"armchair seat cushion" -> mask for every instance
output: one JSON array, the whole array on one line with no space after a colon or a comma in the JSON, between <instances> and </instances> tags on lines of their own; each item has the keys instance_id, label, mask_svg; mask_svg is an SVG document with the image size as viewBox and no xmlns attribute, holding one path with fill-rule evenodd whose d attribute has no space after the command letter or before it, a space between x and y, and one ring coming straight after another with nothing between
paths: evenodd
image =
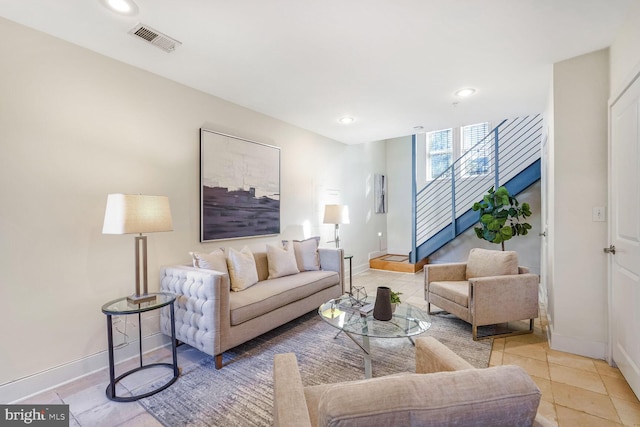
<instances>
[{"instance_id":1,"label":"armchair seat cushion","mask_svg":"<svg viewBox=\"0 0 640 427\"><path fill-rule=\"evenodd\" d=\"M434 293L447 300L452 301L461 306L468 308L469 292L469 281L438 281L436 282L431 282L430 287L430 292Z\"/></svg>"},{"instance_id":2,"label":"armchair seat cushion","mask_svg":"<svg viewBox=\"0 0 640 427\"><path fill-rule=\"evenodd\" d=\"M318 403L318 426L391 426L408 425L435 426L447 425L470 426L490 425L496 427L500 426L533 425L542 393L525 371L520 367L506 365L487 369L436 373L427 375L419 374L385 377L342 383L326 388Z\"/></svg>"}]
</instances>

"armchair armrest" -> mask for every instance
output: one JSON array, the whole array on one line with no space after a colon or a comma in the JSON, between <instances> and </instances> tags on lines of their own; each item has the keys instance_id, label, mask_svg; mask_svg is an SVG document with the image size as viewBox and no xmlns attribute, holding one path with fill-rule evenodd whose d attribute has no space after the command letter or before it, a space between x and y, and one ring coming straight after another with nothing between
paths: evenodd
<instances>
[{"instance_id":1,"label":"armchair armrest","mask_svg":"<svg viewBox=\"0 0 640 427\"><path fill-rule=\"evenodd\" d=\"M443 344L433 337L420 337L415 340L416 356L415 354L416 364L416 373L424 374L445 371L453 371L469 369L474 369L474 367Z\"/></svg>"},{"instance_id":2,"label":"armchair armrest","mask_svg":"<svg viewBox=\"0 0 640 427\"><path fill-rule=\"evenodd\" d=\"M423 269L424 271L424 296L425 300L430 301L428 296L430 283L437 281L461 281L466 280L466 270L467 262L462 262L460 263L430 264L426 264Z\"/></svg>"},{"instance_id":3,"label":"armchair armrest","mask_svg":"<svg viewBox=\"0 0 640 427\"><path fill-rule=\"evenodd\" d=\"M428 287L429 282L440 281L461 281L466 280L466 270L467 262L462 263L431 264L424 265L424 269L425 285Z\"/></svg>"},{"instance_id":4,"label":"armchair armrest","mask_svg":"<svg viewBox=\"0 0 640 427\"><path fill-rule=\"evenodd\" d=\"M501 323L518 320L531 319L538 317L538 292L539 276L535 274L510 275L475 278L469 279L470 311L476 325L485 325Z\"/></svg>"},{"instance_id":5,"label":"armchair armrest","mask_svg":"<svg viewBox=\"0 0 640 427\"><path fill-rule=\"evenodd\" d=\"M274 355L274 407L273 411L274 423L273 425L277 427L284 427L311 426L311 422L305 398L304 389L299 371L296 357L294 353L287 353Z\"/></svg>"}]
</instances>

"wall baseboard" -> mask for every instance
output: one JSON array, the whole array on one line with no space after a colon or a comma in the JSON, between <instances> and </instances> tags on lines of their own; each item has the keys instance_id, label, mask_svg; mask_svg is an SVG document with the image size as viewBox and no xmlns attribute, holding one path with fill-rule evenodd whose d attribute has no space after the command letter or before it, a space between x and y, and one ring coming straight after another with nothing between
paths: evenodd
<instances>
[{"instance_id":1,"label":"wall baseboard","mask_svg":"<svg viewBox=\"0 0 640 427\"><path fill-rule=\"evenodd\" d=\"M574 337L559 334L554 332L552 324L548 324L548 335L550 346L553 350L561 351L570 353L595 359L606 360L606 355L607 343L590 341Z\"/></svg>"},{"instance_id":2,"label":"wall baseboard","mask_svg":"<svg viewBox=\"0 0 640 427\"><path fill-rule=\"evenodd\" d=\"M106 350L90 356L52 368L0 385L0 403L15 403L40 393L44 392L102 370L108 370L108 354ZM143 338L143 348L148 349L144 353L148 353L162 347L170 345L170 338L160 333L156 333ZM138 356L138 340L131 342L125 347L116 351L115 355L117 364Z\"/></svg>"}]
</instances>

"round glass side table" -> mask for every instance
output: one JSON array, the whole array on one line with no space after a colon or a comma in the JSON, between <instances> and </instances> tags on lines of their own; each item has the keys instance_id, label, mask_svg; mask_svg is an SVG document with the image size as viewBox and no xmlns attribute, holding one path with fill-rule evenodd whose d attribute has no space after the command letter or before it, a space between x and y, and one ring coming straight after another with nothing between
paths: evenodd
<instances>
[{"instance_id":1,"label":"round glass side table","mask_svg":"<svg viewBox=\"0 0 640 427\"><path fill-rule=\"evenodd\" d=\"M106 395L111 400L121 402L129 402L153 395L167 388L176 381L180 374L177 359L174 305L176 298L175 294L164 292L150 293L149 296L155 296L154 300L137 304L130 303L126 297L111 301L102 306L102 311L107 317L107 330L109 361L109 384L106 389ZM171 335L173 363L155 363L143 365L142 339L142 330L141 313L162 308L167 306L169 307L171 322ZM139 348L139 366L115 377L115 371L112 315L129 315L138 314ZM124 378L136 372L153 367L168 367L173 369L173 377L163 385L144 394L129 396L116 396L116 384Z\"/></svg>"}]
</instances>

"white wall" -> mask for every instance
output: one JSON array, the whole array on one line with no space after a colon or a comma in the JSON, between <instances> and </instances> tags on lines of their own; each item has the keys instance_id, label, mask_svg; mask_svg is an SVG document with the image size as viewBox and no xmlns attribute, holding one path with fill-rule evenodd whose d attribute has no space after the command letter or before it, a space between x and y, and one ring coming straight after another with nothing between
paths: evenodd
<instances>
[{"instance_id":1,"label":"white wall","mask_svg":"<svg viewBox=\"0 0 640 427\"><path fill-rule=\"evenodd\" d=\"M354 272L360 272L369 268L369 253L379 251L379 242L378 233L387 234L387 214L376 214L374 198L374 177L376 173L386 174L385 145L384 140L365 144L347 146L346 153L344 180L345 203L349 205L351 224L341 226L341 246L347 254L355 255L352 260Z\"/></svg>"},{"instance_id":2,"label":"white wall","mask_svg":"<svg viewBox=\"0 0 640 427\"><path fill-rule=\"evenodd\" d=\"M0 299L4 304L0 317L3 328L0 370L0 402L4 403L107 365L105 317L99 309L106 302L132 293L134 272L133 236L101 235L101 230L107 194L115 192L168 195L174 220L174 232L149 234L149 278L151 290L157 290L160 266L187 262L189 250L207 251L220 246L240 246L285 238L303 238L302 225L308 220L312 234L323 234L323 243L332 236L332 226L320 223L326 189L336 190L351 209L351 224L344 227L344 242L360 263L378 247L377 231L385 231L384 218L368 215L374 204L369 186L372 174L385 171L383 143L350 147L216 98L0 18L0 40L12 42L0 43L0 250ZM281 236L199 244L199 130L204 127L282 147L281 180ZM157 315L145 319L145 336L157 330ZM157 333L155 342L156 346L164 341Z\"/></svg>"},{"instance_id":3,"label":"white wall","mask_svg":"<svg viewBox=\"0 0 640 427\"><path fill-rule=\"evenodd\" d=\"M409 254L412 247L411 241L412 203L411 199L412 177L411 159L412 155L412 136L406 136L386 141L387 168L389 174L388 191L389 210L387 216L387 245L388 253L395 254Z\"/></svg>"},{"instance_id":4,"label":"white wall","mask_svg":"<svg viewBox=\"0 0 640 427\"><path fill-rule=\"evenodd\" d=\"M553 133L548 145L552 154L549 166L553 170L550 185L553 189L550 201L550 243L554 260L552 278L549 285L551 303L549 310L552 320L550 327L552 348L597 358L604 358L607 339L607 296L606 255L601 248L607 246L607 223L592 221L592 208L607 205L607 101L609 94L609 57L608 48L554 64L553 81Z\"/></svg>"},{"instance_id":5,"label":"white wall","mask_svg":"<svg viewBox=\"0 0 640 427\"><path fill-rule=\"evenodd\" d=\"M610 48L610 84L611 94L614 98L619 95L626 85L630 84L630 79L640 72L640 2L634 2L631 7L624 24L618 33L613 43Z\"/></svg>"}]
</instances>

